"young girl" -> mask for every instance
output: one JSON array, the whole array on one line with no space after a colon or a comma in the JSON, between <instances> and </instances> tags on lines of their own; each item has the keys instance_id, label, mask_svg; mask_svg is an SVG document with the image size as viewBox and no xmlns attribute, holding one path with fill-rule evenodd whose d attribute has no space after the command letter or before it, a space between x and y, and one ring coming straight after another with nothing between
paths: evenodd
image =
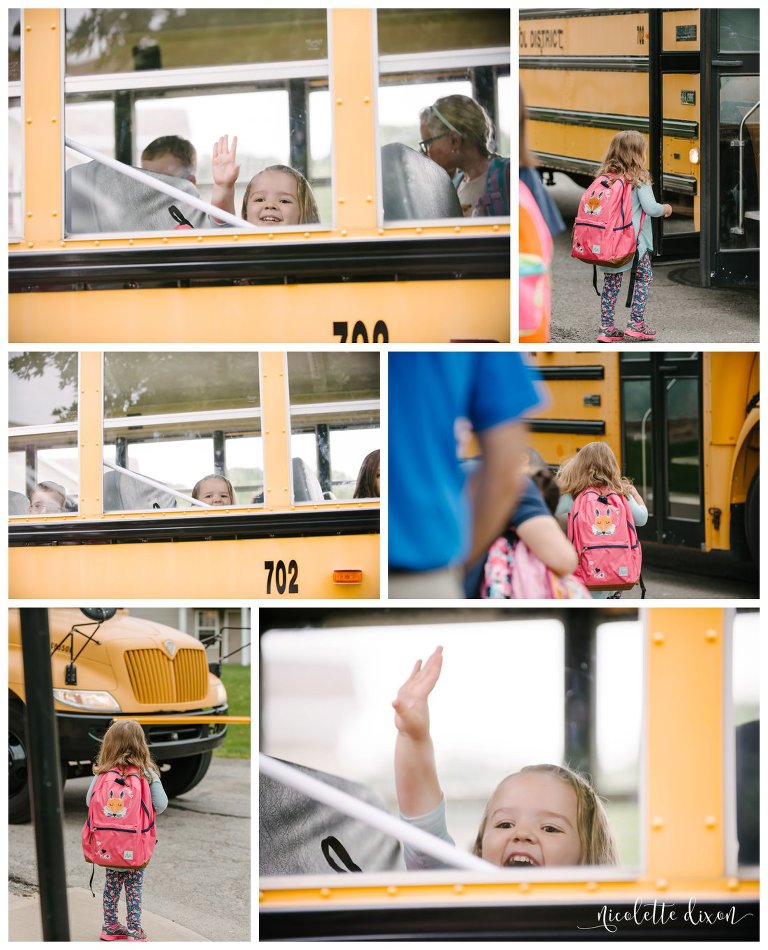
<instances>
[{"instance_id":1,"label":"young girl","mask_svg":"<svg viewBox=\"0 0 768 950\"><path fill-rule=\"evenodd\" d=\"M306 224L319 222L319 213L314 195L307 179L297 170L285 165L273 165L264 169L252 178L247 187L243 199L241 217L250 222L268 227ZM241 168L236 162L237 136L233 137L231 150L227 136L223 136L214 144L212 164L214 184L211 200L212 205L234 214L234 188Z\"/></svg>"},{"instance_id":2,"label":"young girl","mask_svg":"<svg viewBox=\"0 0 768 950\"><path fill-rule=\"evenodd\" d=\"M135 720L121 720L113 723L105 733L93 771L94 776L86 796L86 804L89 804L98 776L113 769L127 770L131 768L141 770L150 784L151 799L157 816L167 808L168 800L160 780L158 768L149 751L144 733L140 725ZM136 941L146 941L148 937L141 927L141 908L144 868L130 869L118 869L106 868L106 881L103 894L103 909L104 921L100 940L126 939ZM127 914L127 928L118 921L118 905L121 891L124 886Z\"/></svg>"},{"instance_id":3,"label":"young girl","mask_svg":"<svg viewBox=\"0 0 768 950\"><path fill-rule=\"evenodd\" d=\"M30 514L45 514L62 513L65 507L66 497L65 489L57 483L48 481L36 484L30 497Z\"/></svg>"},{"instance_id":4,"label":"young girl","mask_svg":"<svg viewBox=\"0 0 768 950\"><path fill-rule=\"evenodd\" d=\"M192 491L192 497L211 506L226 506L236 504L233 486L226 477L215 475L206 476L196 483Z\"/></svg>"},{"instance_id":5,"label":"young girl","mask_svg":"<svg viewBox=\"0 0 768 950\"><path fill-rule=\"evenodd\" d=\"M598 174L616 178L621 177L632 186L633 225L638 238L638 264L629 322L625 333L616 327L615 310L622 283L622 274L631 269L631 262L620 268L600 268L606 277L601 298L601 326L596 341L606 343L617 342L627 337L637 340L653 340L657 333L646 321L645 316L652 280L650 253L653 249L650 217L668 217L673 213L670 204L659 204L654 197L651 178L646 166L647 154L645 139L641 133L631 130L618 133L613 137ZM640 221L643 210L647 214L641 230Z\"/></svg>"},{"instance_id":6,"label":"young girl","mask_svg":"<svg viewBox=\"0 0 768 950\"><path fill-rule=\"evenodd\" d=\"M602 442L591 442L582 447L574 457L563 463L557 474L556 479L561 491L560 499L555 513L557 517L566 517L572 507L576 496L588 488L605 489L627 498L632 516L636 527L641 527L648 522L648 511L643 500L629 479L622 476L616 457L609 445ZM615 596L614 592L604 592L592 591L592 596L598 598Z\"/></svg>"},{"instance_id":7,"label":"young girl","mask_svg":"<svg viewBox=\"0 0 768 950\"><path fill-rule=\"evenodd\" d=\"M504 779L493 793L485 808L473 849L475 854L493 864L504 867L542 867L563 865L616 864L618 860L616 845L601 801L587 780L568 768L554 765L527 766ZM445 821L445 804L438 778L429 726L428 697L438 680L442 663L442 647L438 647L423 666L419 660L393 703L396 713L395 722L398 732L395 757L395 777L399 808L403 819L451 843ZM405 844L405 865L410 869L442 868L441 862Z\"/></svg>"}]
</instances>

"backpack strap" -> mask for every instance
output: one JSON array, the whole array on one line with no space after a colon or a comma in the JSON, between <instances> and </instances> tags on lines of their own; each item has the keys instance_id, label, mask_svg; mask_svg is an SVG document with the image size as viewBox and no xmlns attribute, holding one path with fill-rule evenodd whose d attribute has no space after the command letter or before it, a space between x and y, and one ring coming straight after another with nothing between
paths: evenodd
<instances>
[{"instance_id":1,"label":"backpack strap","mask_svg":"<svg viewBox=\"0 0 768 950\"><path fill-rule=\"evenodd\" d=\"M89 884L90 889L93 897L95 898L95 893L93 889L93 883L95 872L95 864L92 864L92 871Z\"/></svg>"},{"instance_id":2,"label":"backpack strap","mask_svg":"<svg viewBox=\"0 0 768 950\"><path fill-rule=\"evenodd\" d=\"M593 286L597 295L600 297L602 296L598 289L597 282L597 268L596 264L593 264Z\"/></svg>"},{"instance_id":3,"label":"backpack strap","mask_svg":"<svg viewBox=\"0 0 768 950\"><path fill-rule=\"evenodd\" d=\"M329 836L321 841L321 850L327 862L331 868L339 873L345 873L346 871L357 872L361 872L361 868L355 864L342 844L334 836ZM336 863L331 855L331 849L346 867L341 867Z\"/></svg>"}]
</instances>

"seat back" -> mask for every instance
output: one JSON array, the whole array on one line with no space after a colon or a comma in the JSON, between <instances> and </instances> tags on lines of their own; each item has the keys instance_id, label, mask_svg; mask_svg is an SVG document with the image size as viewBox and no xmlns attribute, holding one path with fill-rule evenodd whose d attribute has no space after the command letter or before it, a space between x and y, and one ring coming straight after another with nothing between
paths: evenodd
<instances>
[{"instance_id":1,"label":"seat back","mask_svg":"<svg viewBox=\"0 0 768 950\"><path fill-rule=\"evenodd\" d=\"M104 475L104 511L121 511L148 510L156 507L164 510L177 508L177 498L172 494L133 478L124 473L109 470Z\"/></svg>"},{"instance_id":2,"label":"seat back","mask_svg":"<svg viewBox=\"0 0 768 950\"><path fill-rule=\"evenodd\" d=\"M69 168L65 176L66 233L70 234L157 230L173 230L177 225L167 209L176 204L194 228L212 227L206 214L96 161L92 161ZM188 180L141 169L144 174L165 182L195 197L199 197L196 187Z\"/></svg>"},{"instance_id":3,"label":"seat back","mask_svg":"<svg viewBox=\"0 0 768 950\"><path fill-rule=\"evenodd\" d=\"M325 500L319 479L302 458L292 458L293 494L294 503L303 502L321 502Z\"/></svg>"},{"instance_id":4,"label":"seat back","mask_svg":"<svg viewBox=\"0 0 768 950\"><path fill-rule=\"evenodd\" d=\"M428 157L413 149L400 143L390 143L381 149L384 218L388 221L420 219L425 220L463 217L461 206L454 186L447 172Z\"/></svg>"},{"instance_id":5,"label":"seat back","mask_svg":"<svg viewBox=\"0 0 768 950\"><path fill-rule=\"evenodd\" d=\"M9 516L23 516L29 514L30 502L26 495L9 489L8 494L8 512Z\"/></svg>"}]
</instances>

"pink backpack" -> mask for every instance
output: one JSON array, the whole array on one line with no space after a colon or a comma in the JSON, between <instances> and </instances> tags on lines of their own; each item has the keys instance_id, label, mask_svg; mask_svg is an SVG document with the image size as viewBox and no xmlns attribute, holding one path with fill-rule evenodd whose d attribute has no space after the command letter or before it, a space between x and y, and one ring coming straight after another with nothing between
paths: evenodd
<instances>
[{"instance_id":1,"label":"pink backpack","mask_svg":"<svg viewBox=\"0 0 768 950\"><path fill-rule=\"evenodd\" d=\"M582 580L589 590L613 591L632 589L640 580L642 553L628 499L616 493L595 488L589 488L578 494L569 513L567 535L581 559L574 575Z\"/></svg>"},{"instance_id":2,"label":"pink backpack","mask_svg":"<svg viewBox=\"0 0 768 950\"><path fill-rule=\"evenodd\" d=\"M552 572L520 539L514 540L503 534L489 548L484 568L484 576L481 584L480 595L482 599L592 599L582 581L572 575L561 577Z\"/></svg>"},{"instance_id":3,"label":"pink backpack","mask_svg":"<svg viewBox=\"0 0 768 950\"><path fill-rule=\"evenodd\" d=\"M614 178L604 175L597 178L586 190L580 199L579 208L574 223L572 256L585 262L612 268L622 267L631 261L637 249L637 239L632 222L632 186L621 177ZM645 214L644 210L641 215L640 230L643 225Z\"/></svg>"},{"instance_id":4,"label":"pink backpack","mask_svg":"<svg viewBox=\"0 0 768 950\"><path fill-rule=\"evenodd\" d=\"M135 770L113 769L98 776L90 799L88 815L82 831L82 842L85 861L96 865L113 868L142 868L148 864L156 844L156 828L149 784L144 775Z\"/></svg>"}]
</instances>

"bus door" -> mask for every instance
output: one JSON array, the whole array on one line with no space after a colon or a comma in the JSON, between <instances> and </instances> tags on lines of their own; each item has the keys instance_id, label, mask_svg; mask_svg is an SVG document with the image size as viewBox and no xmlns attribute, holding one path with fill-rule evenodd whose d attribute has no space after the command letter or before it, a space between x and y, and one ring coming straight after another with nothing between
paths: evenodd
<instances>
[{"instance_id":1,"label":"bus door","mask_svg":"<svg viewBox=\"0 0 768 950\"><path fill-rule=\"evenodd\" d=\"M636 353L621 354L620 363L623 471L632 479L649 510L649 523L638 531L640 539L698 547L704 542L702 420L702 358L700 353Z\"/></svg>"},{"instance_id":2,"label":"bus door","mask_svg":"<svg viewBox=\"0 0 768 950\"><path fill-rule=\"evenodd\" d=\"M759 176L760 154L759 29L759 8L702 10L702 49L706 66L703 76L703 99L706 105L702 126L702 187L704 195L711 196L705 215L701 262L703 285L708 286L720 283L757 285L759 271Z\"/></svg>"},{"instance_id":3,"label":"bus door","mask_svg":"<svg viewBox=\"0 0 768 950\"><path fill-rule=\"evenodd\" d=\"M673 207L671 218L653 218L654 257L663 259L699 256L701 221L701 196L699 168L701 121L700 64L700 10L649 10L649 165L657 199Z\"/></svg>"}]
</instances>

